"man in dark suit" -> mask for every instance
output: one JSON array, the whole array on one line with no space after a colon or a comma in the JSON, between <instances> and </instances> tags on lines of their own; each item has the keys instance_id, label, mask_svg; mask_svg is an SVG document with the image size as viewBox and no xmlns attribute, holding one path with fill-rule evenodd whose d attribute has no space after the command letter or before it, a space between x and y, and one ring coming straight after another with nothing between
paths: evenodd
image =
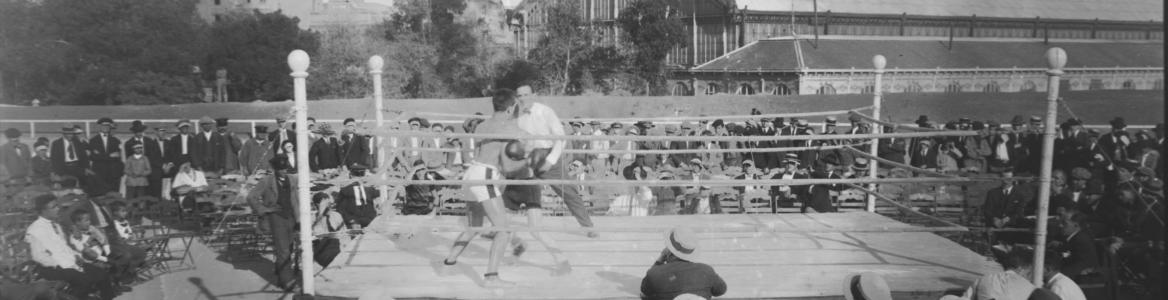
<instances>
[{"instance_id":1,"label":"man in dark suit","mask_svg":"<svg viewBox=\"0 0 1168 300\"><path fill-rule=\"evenodd\" d=\"M50 147L50 156L52 164L53 173L58 176L69 176L73 177L84 186L87 182L87 178L86 174L89 170L88 147L79 137L82 133L82 129L75 127L66 127L62 129L63 137L53 141Z\"/></svg>"},{"instance_id":2,"label":"man in dark suit","mask_svg":"<svg viewBox=\"0 0 1168 300\"><path fill-rule=\"evenodd\" d=\"M814 167L819 158L819 152L815 150L803 150L798 154L800 159L801 165L809 169L815 168ZM795 131L794 135L816 135L814 129L810 127L808 121L802 118L800 118L795 121ZM791 146L798 147L804 147L811 146L814 141L810 140L795 140Z\"/></svg>"},{"instance_id":3,"label":"man in dark suit","mask_svg":"<svg viewBox=\"0 0 1168 300\"><path fill-rule=\"evenodd\" d=\"M777 208L783 204L792 205L796 201L802 203L802 207L806 207L809 186L805 185L785 186L787 185L776 185L771 187L770 193L772 200L772 213L778 213ZM783 168L782 172L776 174L769 179L783 180L806 179L810 177L805 168L800 170L800 161L797 154L793 153L786 153L783 162ZM805 208L800 209L805 211Z\"/></svg>"},{"instance_id":4,"label":"man in dark suit","mask_svg":"<svg viewBox=\"0 0 1168 300\"><path fill-rule=\"evenodd\" d=\"M1132 139L1126 131L1126 121L1121 117L1117 117L1110 122L1113 131L1099 138L1098 144L1112 162L1119 162L1127 160L1128 154L1128 147L1132 145Z\"/></svg>"},{"instance_id":5,"label":"man in dark suit","mask_svg":"<svg viewBox=\"0 0 1168 300\"><path fill-rule=\"evenodd\" d=\"M675 167L680 167L687 164L691 160L697 156L692 153L674 153L669 155L669 160L671 165ZM691 143L686 141L669 141L669 150L680 150L693 149ZM689 136L693 135L693 123L686 121L681 124L680 129L675 136Z\"/></svg>"},{"instance_id":6,"label":"man in dark suit","mask_svg":"<svg viewBox=\"0 0 1168 300\"><path fill-rule=\"evenodd\" d=\"M318 125L316 130L320 137L312 145L309 152L309 162L311 171L315 173L323 169L337 169L341 164L341 147L334 136L334 132L328 123L323 123Z\"/></svg>"},{"instance_id":7,"label":"man in dark suit","mask_svg":"<svg viewBox=\"0 0 1168 300\"><path fill-rule=\"evenodd\" d=\"M367 142L363 136L356 134L356 123L354 118L346 118L343 123L344 127L342 135L340 139L340 146L341 162L343 166L351 166L355 164L363 165L367 165L366 159L369 155L369 149ZM412 165L413 162L408 162Z\"/></svg>"},{"instance_id":8,"label":"man in dark suit","mask_svg":"<svg viewBox=\"0 0 1168 300\"><path fill-rule=\"evenodd\" d=\"M1100 265L1099 260L1093 238L1089 232L1083 228L1086 217L1083 213L1075 212L1067 218L1061 220L1064 236L1063 240L1052 242L1052 248L1057 253L1064 256L1065 258L1060 272L1070 277L1074 278L1088 272Z\"/></svg>"},{"instance_id":9,"label":"man in dark suit","mask_svg":"<svg viewBox=\"0 0 1168 300\"><path fill-rule=\"evenodd\" d=\"M929 139L920 139L915 151L912 154L910 160L910 165L914 167L928 169L937 169L937 149L933 145L933 140Z\"/></svg>"},{"instance_id":10,"label":"man in dark suit","mask_svg":"<svg viewBox=\"0 0 1168 300\"><path fill-rule=\"evenodd\" d=\"M294 279L291 256L293 244L294 225L299 214L298 205L297 181L287 157L279 155L272 158L269 162L274 173L261 179L249 195L247 200L255 213L264 217L269 224L275 255L275 271L277 278L276 285L287 291L293 290L292 283Z\"/></svg>"},{"instance_id":11,"label":"man in dark suit","mask_svg":"<svg viewBox=\"0 0 1168 300\"><path fill-rule=\"evenodd\" d=\"M193 139L193 150L191 154L192 160L192 167L201 171L222 174L224 167L225 138L214 130L216 121L207 116L205 116L200 119L199 123L201 130Z\"/></svg>"},{"instance_id":12,"label":"man in dark suit","mask_svg":"<svg viewBox=\"0 0 1168 300\"><path fill-rule=\"evenodd\" d=\"M777 152L764 152L755 154L758 159L756 162L759 169L767 170L777 168L781 165L780 160L781 154ZM758 136L776 136L779 130L775 128L773 121L769 118L761 118L758 129L754 134ZM778 146L778 141L757 141L757 147L762 148L773 148Z\"/></svg>"},{"instance_id":13,"label":"man in dark suit","mask_svg":"<svg viewBox=\"0 0 1168 300\"><path fill-rule=\"evenodd\" d=\"M145 136L146 127L141 122L136 120L132 124L130 130L134 135L124 143L123 149L132 149L132 144L136 143L144 145L144 155L150 164L151 172L148 178L147 195L161 198L162 167L164 163L163 155L158 142L153 138Z\"/></svg>"},{"instance_id":14,"label":"man in dark suit","mask_svg":"<svg viewBox=\"0 0 1168 300\"><path fill-rule=\"evenodd\" d=\"M986 194L986 199L982 208L986 226L993 228L1018 228L1024 226L1025 208L1029 205L1028 196L1022 188L1017 186L1013 180L1004 180L1001 186L989 190ZM1025 234L1020 235L1009 232L996 234L996 238L1003 242L1017 243L1018 242L1024 242L1029 235ZM1003 177L1008 178L1012 177L1012 172L1004 172Z\"/></svg>"},{"instance_id":15,"label":"man in dark suit","mask_svg":"<svg viewBox=\"0 0 1168 300\"><path fill-rule=\"evenodd\" d=\"M21 132L15 128L8 128L4 133L9 142L0 147L0 165L7 170L10 177L10 181L17 182L25 182L30 176L31 167L30 166L32 154L29 146L20 142ZM0 184L5 184L1 181Z\"/></svg>"},{"instance_id":16,"label":"man in dark suit","mask_svg":"<svg viewBox=\"0 0 1168 300\"><path fill-rule=\"evenodd\" d=\"M90 184L88 191L92 191L93 195L102 195L111 191L118 191L121 178L124 168L122 161L122 151L120 150L121 142L117 137L114 137L112 131L115 127L114 121L107 117L98 119L99 133L89 140L89 145L91 168L95 174L95 178Z\"/></svg>"},{"instance_id":17,"label":"man in dark suit","mask_svg":"<svg viewBox=\"0 0 1168 300\"><path fill-rule=\"evenodd\" d=\"M295 131L289 128L289 125L284 117L277 117L276 121L278 128L269 133L267 140L272 142L273 150L275 154L284 154L282 148L279 147L284 140L295 139Z\"/></svg>"},{"instance_id":18,"label":"man in dark suit","mask_svg":"<svg viewBox=\"0 0 1168 300\"><path fill-rule=\"evenodd\" d=\"M377 214L376 204L374 202L380 195L378 190L372 186L365 186L359 181L342 188L338 193L337 210L341 215L346 225L350 228L356 229L368 227ZM351 165L349 169L353 177L361 177L365 175L365 166L359 165Z\"/></svg>"},{"instance_id":19,"label":"man in dark suit","mask_svg":"<svg viewBox=\"0 0 1168 300\"><path fill-rule=\"evenodd\" d=\"M172 168L167 177L172 177L183 164L193 161L192 154L194 150L194 136L191 131L192 123L188 120L182 120L177 123L179 134L171 137L166 151L167 161L172 164Z\"/></svg>"},{"instance_id":20,"label":"man in dark suit","mask_svg":"<svg viewBox=\"0 0 1168 300\"><path fill-rule=\"evenodd\" d=\"M811 186L808 191L808 195L803 198L808 200L802 203L801 213L807 213L808 208L812 208L816 212L824 213L825 212L836 212L837 210L833 203L830 193L832 191L842 191L848 187L842 184L820 184ZM820 163L824 169L812 172L810 177L818 179L840 179L842 178L836 169L839 164L838 158L831 156L825 156L820 159Z\"/></svg>"},{"instance_id":21,"label":"man in dark suit","mask_svg":"<svg viewBox=\"0 0 1168 300\"><path fill-rule=\"evenodd\" d=\"M908 148L907 144L908 138L886 138L879 140L878 151L878 156L884 159L901 163L906 163L906 157ZM884 133L893 133L894 129L889 126L883 127Z\"/></svg>"}]
</instances>

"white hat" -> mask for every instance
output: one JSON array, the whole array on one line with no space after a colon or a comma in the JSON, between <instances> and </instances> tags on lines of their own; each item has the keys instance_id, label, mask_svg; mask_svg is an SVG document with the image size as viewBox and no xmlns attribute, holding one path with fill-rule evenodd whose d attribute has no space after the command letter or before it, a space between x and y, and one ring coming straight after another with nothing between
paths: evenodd
<instances>
[{"instance_id":1,"label":"white hat","mask_svg":"<svg viewBox=\"0 0 1168 300\"><path fill-rule=\"evenodd\" d=\"M694 262L700 259L699 251L700 245L700 240L694 231L688 227L676 227L669 230L666 235L666 247L673 255L683 260Z\"/></svg>"},{"instance_id":2,"label":"white hat","mask_svg":"<svg viewBox=\"0 0 1168 300\"><path fill-rule=\"evenodd\" d=\"M878 274L870 272L861 273L848 275L843 282L843 292L846 300L891 300L891 290L885 280Z\"/></svg>"}]
</instances>

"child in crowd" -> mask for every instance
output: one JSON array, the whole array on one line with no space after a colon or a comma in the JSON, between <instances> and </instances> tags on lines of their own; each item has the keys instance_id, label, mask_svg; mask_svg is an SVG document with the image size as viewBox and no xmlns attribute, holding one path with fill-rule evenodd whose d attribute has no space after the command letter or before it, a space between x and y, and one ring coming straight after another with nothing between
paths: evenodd
<instances>
[{"instance_id":1,"label":"child in crowd","mask_svg":"<svg viewBox=\"0 0 1168 300\"><path fill-rule=\"evenodd\" d=\"M32 157L30 165L31 169L30 177L34 185L47 185L50 183L52 170L52 163L48 156L49 154L48 142L47 139L43 141L38 140L34 146L35 156Z\"/></svg>"},{"instance_id":2,"label":"child in crowd","mask_svg":"<svg viewBox=\"0 0 1168 300\"><path fill-rule=\"evenodd\" d=\"M70 246L81 253L86 260L100 262L108 262L108 256L110 252L110 248L108 239L102 231L96 227L92 225L90 212L83 209L76 209L70 215L70 220L73 228L68 236Z\"/></svg>"},{"instance_id":3,"label":"child in crowd","mask_svg":"<svg viewBox=\"0 0 1168 300\"><path fill-rule=\"evenodd\" d=\"M144 156L144 145L140 143L133 143L133 155L126 160L124 170L125 177L126 195L126 199L135 199L139 197L147 195L146 191L148 184L148 177L152 172L148 158Z\"/></svg>"},{"instance_id":4,"label":"child in crowd","mask_svg":"<svg viewBox=\"0 0 1168 300\"><path fill-rule=\"evenodd\" d=\"M115 233L117 234L117 238L124 240L130 240L135 237L131 222L130 221L130 215L128 207L124 202L117 201L109 205L110 210L113 215L113 222Z\"/></svg>"}]
</instances>

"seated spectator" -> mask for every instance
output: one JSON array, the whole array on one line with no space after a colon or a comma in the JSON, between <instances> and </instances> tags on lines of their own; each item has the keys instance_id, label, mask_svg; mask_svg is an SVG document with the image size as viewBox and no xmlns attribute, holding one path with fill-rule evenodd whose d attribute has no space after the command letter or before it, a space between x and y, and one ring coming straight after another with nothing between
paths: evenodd
<instances>
[{"instance_id":1,"label":"seated spectator","mask_svg":"<svg viewBox=\"0 0 1168 300\"><path fill-rule=\"evenodd\" d=\"M687 187L685 191L686 199L686 212L689 214L721 214L721 208L716 199L710 195L710 186L702 185L692 185ZM711 180L710 176L704 167L700 159L695 158L690 160L688 165L683 163L683 169L688 169L689 173L678 179L685 180L696 182L703 180Z\"/></svg>"},{"instance_id":2,"label":"seated spectator","mask_svg":"<svg viewBox=\"0 0 1168 300\"><path fill-rule=\"evenodd\" d=\"M624 190L616 197L610 205L609 215L632 216L648 216L648 207L651 203L653 194L648 186L629 186L622 189ZM622 170L623 177L627 180L634 181L648 180L649 175L653 173L651 169L643 165L645 160L643 155L637 155L633 163L629 165Z\"/></svg>"},{"instance_id":3,"label":"seated spectator","mask_svg":"<svg viewBox=\"0 0 1168 300\"><path fill-rule=\"evenodd\" d=\"M113 299L117 294L119 290L111 281L107 272L99 267L84 262L81 258L82 254L70 247L64 229L57 221L61 206L52 195L42 195L35 199L35 209L39 217L27 228L25 239L29 244L31 257L38 265L38 275L47 280L68 282L75 297L84 298L94 291L98 291L102 299ZM129 289L120 289L124 292Z\"/></svg>"},{"instance_id":4,"label":"seated spectator","mask_svg":"<svg viewBox=\"0 0 1168 300\"><path fill-rule=\"evenodd\" d=\"M344 229L344 221L341 215L335 210L335 203L330 195L324 192L313 195L312 211L314 216L313 229L314 238L313 245L314 261L318 263L323 268L328 267L335 258L340 253L340 241L338 237L334 235L324 235L322 234L336 232Z\"/></svg>"},{"instance_id":5,"label":"seated spectator","mask_svg":"<svg viewBox=\"0 0 1168 300\"><path fill-rule=\"evenodd\" d=\"M1007 179L1002 181L1001 186L990 190L986 194L986 198L982 208L986 226L993 228L1020 228L1027 225L1024 221L1025 209L1028 205L1027 197L1021 187L1017 186L1015 180ZM1030 239L1029 234L1021 234L1013 232L996 232L993 237L1000 243L1014 243L1025 242ZM1002 177L1012 178L1012 173L1006 172Z\"/></svg>"},{"instance_id":6,"label":"seated spectator","mask_svg":"<svg viewBox=\"0 0 1168 300\"><path fill-rule=\"evenodd\" d=\"M843 282L843 292L846 300L891 300L891 290L887 283L879 274L871 272L865 272L858 274L853 274L846 277Z\"/></svg>"},{"instance_id":7,"label":"seated spectator","mask_svg":"<svg viewBox=\"0 0 1168 300\"><path fill-rule=\"evenodd\" d=\"M678 195L681 194L680 188L675 186L658 186L656 187L651 187L650 189L656 200L657 205L652 215L677 215L679 210L679 205L677 201ZM665 170L661 170L657 175L657 180L675 180L676 176L671 171Z\"/></svg>"},{"instance_id":8,"label":"seated spectator","mask_svg":"<svg viewBox=\"0 0 1168 300\"><path fill-rule=\"evenodd\" d=\"M370 186L365 186L362 182L357 181L341 189L338 194L337 207L338 212L342 215L346 225L351 229L359 229L367 227L378 214L375 201L380 195L377 188ZM366 167L362 165L354 165L349 168L352 177L357 178L363 177L365 174Z\"/></svg>"},{"instance_id":9,"label":"seated spectator","mask_svg":"<svg viewBox=\"0 0 1168 300\"><path fill-rule=\"evenodd\" d=\"M727 286L725 282L710 266L700 262L701 258L700 239L692 229L685 227L678 227L669 230L666 239L666 247L642 280L641 287L642 298L652 300L669 300L683 294L694 294L705 299L726 294Z\"/></svg>"},{"instance_id":10,"label":"seated spectator","mask_svg":"<svg viewBox=\"0 0 1168 300\"><path fill-rule=\"evenodd\" d=\"M68 237L70 246L75 250L81 253L83 258L91 262L108 262L108 256L110 253L110 246L105 234L99 229L92 225L90 211L82 209L75 209L70 215L70 220L72 225Z\"/></svg>"},{"instance_id":11,"label":"seated spectator","mask_svg":"<svg viewBox=\"0 0 1168 300\"><path fill-rule=\"evenodd\" d=\"M111 214L112 224L107 227L105 231L110 243L110 256L112 264L111 274L119 279L124 283L134 280L136 276L135 272L144 265L146 258L145 250L132 244L132 240L136 238L132 226L129 220L130 216L130 208L126 203L119 201L115 201L108 205Z\"/></svg>"},{"instance_id":12,"label":"seated spectator","mask_svg":"<svg viewBox=\"0 0 1168 300\"><path fill-rule=\"evenodd\" d=\"M1063 300L1086 300L1086 297L1077 283L1073 280L1060 272L1063 260L1060 254L1053 252L1047 252L1045 256L1043 269L1045 282L1043 288L1049 290Z\"/></svg>"},{"instance_id":13,"label":"seated spectator","mask_svg":"<svg viewBox=\"0 0 1168 300\"><path fill-rule=\"evenodd\" d=\"M172 188L171 197L178 200L185 213L195 210L196 205L196 198L204 193L208 192L209 186L207 181L203 172L197 169L193 168L189 162L182 164L172 183Z\"/></svg>"},{"instance_id":14,"label":"seated spectator","mask_svg":"<svg viewBox=\"0 0 1168 300\"><path fill-rule=\"evenodd\" d=\"M1041 299L1060 299L1048 290L1034 286L1029 280L1027 276L1033 272L1033 252L1023 248L1015 248L999 260L1005 271L986 275L977 280L964 294L961 298L972 300Z\"/></svg>"},{"instance_id":15,"label":"seated spectator","mask_svg":"<svg viewBox=\"0 0 1168 300\"><path fill-rule=\"evenodd\" d=\"M1062 220L1062 226L1064 233L1064 240L1051 242L1050 248L1064 258L1063 265L1060 272L1073 278L1091 272L1094 268L1099 266L1099 260L1093 238L1088 232L1084 231L1082 226L1085 220L1085 216L1080 213L1073 213L1070 217Z\"/></svg>"}]
</instances>

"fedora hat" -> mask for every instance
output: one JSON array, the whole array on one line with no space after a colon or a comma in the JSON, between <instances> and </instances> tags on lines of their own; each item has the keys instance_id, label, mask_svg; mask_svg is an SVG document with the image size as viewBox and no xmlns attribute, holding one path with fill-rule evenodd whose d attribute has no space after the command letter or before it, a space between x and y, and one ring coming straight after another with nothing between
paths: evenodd
<instances>
[{"instance_id":1,"label":"fedora hat","mask_svg":"<svg viewBox=\"0 0 1168 300\"><path fill-rule=\"evenodd\" d=\"M21 135L21 131L15 128L9 128L5 130L5 136L10 139L19 138Z\"/></svg>"},{"instance_id":2,"label":"fedora hat","mask_svg":"<svg viewBox=\"0 0 1168 300\"><path fill-rule=\"evenodd\" d=\"M792 163L798 165L801 163L800 158L799 160L798 154L792 153L786 153L783 160L782 159L782 163Z\"/></svg>"},{"instance_id":3,"label":"fedora hat","mask_svg":"<svg viewBox=\"0 0 1168 300\"><path fill-rule=\"evenodd\" d=\"M1113 120L1109 121L1109 122L1113 128L1122 129L1127 127L1126 121L1121 117L1115 117Z\"/></svg>"},{"instance_id":4,"label":"fedora hat","mask_svg":"<svg viewBox=\"0 0 1168 300\"><path fill-rule=\"evenodd\" d=\"M199 123L200 125L205 124L215 124L215 120L208 116L204 116L200 118Z\"/></svg>"},{"instance_id":5,"label":"fedora hat","mask_svg":"<svg viewBox=\"0 0 1168 300\"><path fill-rule=\"evenodd\" d=\"M683 260L694 262L700 261L700 246L701 242L696 233L690 227L676 227L669 230L666 234L665 240L666 248L675 256Z\"/></svg>"},{"instance_id":6,"label":"fedora hat","mask_svg":"<svg viewBox=\"0 0 1168 300\"><path fill-rule=\"evenodd\" d=\"M920 115L916 121L914 122L917 124L926 124L930 122L927 116L928 115Z\"/></svg>"},{"instance_id":7,"label":"fedora hat","mask_svg":"<svg viewBox=\"0 0 1168 300\"><path fill-rule=\"evenodd\" d=\"M101 117L97 122L97 124L102 125L108 124L112 126L114 125L114 121L111 118L107 117Z\"/></svg>"},{"instance_id":8,"label":"fedora hat","mask_svg":"<svg viewBox=\"0 0 1168 300\"><path fill-rule=\"evenodd\" d=\"M1026 123L1021 115L1015 115L1011 120L1011 125L1022 125Z\"/></svg>"},{"instance_id":9,"label":"fedora hat","mask_svg":"<svg viewBox=\"0 0 1168 300\"><path fill-rule=\"evenodd\" d=\"M872 272L861 273L848 275L843 282L843 293L846 300L891 300L891 290L887 283L879 274Z\"/></svg>"},{"instance_id":10,"label":"fedora hat","mask_svg":"<svg viewBox=\"0 0 1168 300\"><path fill-rule=\"evenodd\" d=\"M335 134L335 131L332 129L330 124L326 123L321 123L316 126L313 131L315 133L327 136Z\"/></svg>"}]
</instances>

